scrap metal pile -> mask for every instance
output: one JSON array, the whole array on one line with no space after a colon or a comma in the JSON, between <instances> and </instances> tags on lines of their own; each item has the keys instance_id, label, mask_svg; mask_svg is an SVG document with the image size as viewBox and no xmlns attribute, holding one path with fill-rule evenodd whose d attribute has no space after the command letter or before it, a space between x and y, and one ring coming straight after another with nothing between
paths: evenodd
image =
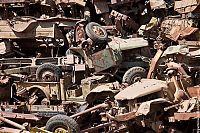
<instances>
[{"instance_id":1,"label":"scrap metal pile","mask_svg":"<svg viewBox=\"0 0 200 133\"><path fill-rule=\"evenodd\" d=\"M23 132L40 132L45 133L54 132L64 133L68 132L75 133L83 133L98 132L107 133L125 132L136 133L189 133L200 132L200 66L200 0L83 0L0 0L0 111L0 132L12 133Z\"/></svg>"}]
</instances>

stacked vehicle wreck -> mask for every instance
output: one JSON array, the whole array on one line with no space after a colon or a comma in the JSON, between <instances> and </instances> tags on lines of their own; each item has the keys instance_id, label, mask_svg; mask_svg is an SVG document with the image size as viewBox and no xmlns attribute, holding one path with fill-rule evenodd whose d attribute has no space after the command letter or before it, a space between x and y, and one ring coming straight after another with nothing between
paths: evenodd
<instances>
[{"instance_id":1,"label":"stacked vehicle wreck","mask_svg":"<svg viewBox=\"0 0 200 133\"><path fill-rule=\"evenodd\" d=\"M144 133L154 132L158 133L167 132L199 132L199 81L200 75L199 70L200 14L199 10L200 0L181 0L177 1L169 0L158 0L102 1L40 0L0 0L1 8L0 32L1 76L1 83L0 94L1 104L0 119L2 122L0 132L70 132L74 133L93 132L138 132Z\"/></svg>"}]
</instances>

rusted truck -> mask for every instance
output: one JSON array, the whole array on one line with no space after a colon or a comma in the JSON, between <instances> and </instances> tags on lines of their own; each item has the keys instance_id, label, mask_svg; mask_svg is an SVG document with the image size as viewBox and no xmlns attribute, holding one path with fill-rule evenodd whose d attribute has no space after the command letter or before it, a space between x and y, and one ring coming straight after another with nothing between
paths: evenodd
<instances>
[{"instance_id":1,"label":"rusted truck","mask_svg":"<svg viewBox=\"0 0 200 133\"><path fill-rule=\"evenodd\" d=\"M13 21L13 24L6 20L2 20L2 27L8 27L0 32L2 40L2 58L0 62L2 66L0 75L5 76L5 75L13 77L15 83L10 89L18 96L26 95L28 91L30 96L34 93L33 96L42 93L41 99L48 98L49 99L51 92L45 92L44 86L48 86L50 83L41 83L44 82L56 82L57 85L60 86L60 79L63 79L69 86L80 85L82 79L89 77L92 74L107 74L112 76L117 72L121 72L120 75L124 79L121 81L130 84L146 76L146 69L148 69L148 61L151 56L150 49L147 41L141 38L130 38L124 39L115 37L111 37L108 39L106 30L100 25L94 22L88 23L85 21L79 21L75 19L61 18L40 19L36 19L28 17L21 17ZM55 100L61 100L60 96L59 88L52 87L56 96ZM38 84L37 87L30 87L34 84ZM38 88L43 91L35 92ZM74 27L74 34L70 31ZM8 57L22 57L24 58L10 58ZM82 94L77 90L78 95L77 96ZM22 30L22 25L26 25ZM32 45L27 44L32 41ZM64 80L69 77L68 81ZM111 42L107 42L110 38ZM66 50L66 56L64 55ZM146 62L142 61L146 59ZM56 85L53 83L52 86ZM62 98L64 101L65 97Z\"/></svg>"},{"instance_id":2,"label":"rusted truck","mask_svg":"<svg viewBox=\"0 0 200 133\"><path fill-rule=\"evenodd\" d=\"M67 90L67 88L73 87L78 94L71 94L77 96L81 95L80 89L76 89L80 84L82 79L86 78L93 73L98 73L102 72L110 74L114 74L118 67L117 67L121 61L121 54L108 47L106 49L107 41L107 33L98 23L86 23L86 21L79 21L76 19L61 18L39 19L28 17L20 17L15 19L11 22L7 20L1 20L2 25L1 36L2 41L1 44L2 49L1 66L1 76L11 76L14 81L14 83L11 89L13 93L17 97L26 95L28 91L29 95L24 99L29 99L29 96L40 94L42 99L46 98L50 99L61 100L67 99L64 96L60 98L61 91L58 89L63 87L63 82L65 82L64 88ZM43 88L51 88L55 91L47 91ZM70 36L70 32L73 28L75 29ZM34 84L39 87L30 87ZM60 84L60 79L64 80ZM39 89L39 92L34 92ZM49 85L53 87L48 87ZM48 82L50 83L43 83Z\"/></svg>"},{"instance_id":3,"label":"rusted truck","mask_svg":"<svg viewBox=\"0 0 200 133\"><path fill-rule=\"evenodd\" d=\"M46 130L53 131L70 131L75 133L78 132L108 132L112 132L116 131L121 132L153 132L170 132L174 131L183 132L193 132L196 128L195 122L199 119L198 113L199 108L198 104L200 100L194 97L198 95L198 85L196 88L192 87L191 78L183 74L180 68L180 64L176 64L179 68L171 66L177 63L172 62L167 65L169 66L166 72L166 76L167 76L169 80L163 81L155 79L144 79L129 86L122 90L117 94L115 96L115 100L107 100L103 103L87 109L71 116L61 115L54 116L48 120L46 126ZM98 123L96 120L97 125L91 125L83 121L88 119L92 120L87 114L94 115L97 114L96 119L99 114ZM179 128L183 123L187 124L183 127ZM194 125L187 125L188 122Z\"/></svg>"}]
</instances>

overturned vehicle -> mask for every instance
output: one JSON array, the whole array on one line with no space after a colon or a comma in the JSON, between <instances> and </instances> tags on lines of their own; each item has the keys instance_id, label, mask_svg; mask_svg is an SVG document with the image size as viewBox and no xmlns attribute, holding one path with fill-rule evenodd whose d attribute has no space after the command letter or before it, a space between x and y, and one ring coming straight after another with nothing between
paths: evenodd
<instances>
[{"instance_id":1,"label":"overturned vehicle","mask_svg":"<svg viewBox=\"0 0 200 133\"><path fill-rule=\"evenodd\" d=\"M75 38L74 42L68 43L62 42L64 46L68 46L68 49L64 49L61 45L60 49L56 42L56 41L60 40L54 37L49 37L50 33L53 35L56 35L56 30L52 30L52 33L47 30L44 26L36 25L41 30L33 29L29 31L36 31L36 38L33 34L33 40L40 42L40 45L36 46L36 49L40 48L39 46L44 43L46 39L54 40L51 48L49 48L48 43L44 44L46 48L44 49L52 51L50 55L45 54L44 50L40 52L39 56L30 55L30 58L4 58L0 59L2 65L1 72L1 76L9 76L6 78L11 78L13 83L11 87L11 95L31 100L30 96L31 97L38 97L43 99L46 98L49 100L66 100L65 90L70 90L70 88L75 88L75 94L69 93L75 97L81 95L81 91L77 87L81 85L81 80L90 76L93 74L98 74L102 73L106 74L114 74L116 71L121 60L121 56L120 52L108 47L106 49L107 41L107 33L99 24L95 23L88 23L86 27L86 33L85 34L85 21L83 21L84 25L78 23L75 27ZM30 36L22 36L24 35L23 31L16 35L16 31L9 31L14 34L14 39L11 39L11 45L14 45L12 41L22 41L23 45L27 46L24 42L22 37L27 37L30 42ZM28 52L24 46L20 46L17 42L18 47L22 50ZM32 45L28 45L32 48L26 48L34 53L35 51ZM59 54L59 52L64 50L66 51L66 55ZM48 26L51 28L56 27L55 22L49 22L55 26ZM10 53L6 51L2 56L6 57L6 55ZM65 28L70 27L70 25L65 25ZM55 56L54 50L56 46L56 54ZM72 21L72 23L68 21L68 24L74 24ZM46 24L46 22L41 22L42 24ZM65 92L60 92L60 88L62 88L61 90ZM60 30L57 31L62 35ZM93 31L93 27L97 28ZM86 38L86 34L90 37ZM46 37L43 40L41 37ZM8 46L3 44L2 44L2 46ZM41 38L41 42L38 40ZM10 81L6 82L10 84ZM52 90L46 89L51 88ZM61 99L61 95L63 95ZM11 50L15 51L14 49Z\"/></svg>"}]
</instances>

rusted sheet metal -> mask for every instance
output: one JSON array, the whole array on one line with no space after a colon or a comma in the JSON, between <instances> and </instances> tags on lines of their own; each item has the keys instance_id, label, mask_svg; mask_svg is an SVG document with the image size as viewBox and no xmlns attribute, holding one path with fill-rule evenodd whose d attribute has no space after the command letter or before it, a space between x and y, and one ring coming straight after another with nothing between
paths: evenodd
<instances>
[{"instance_id":1,"label":"rusted sheet metal","mask_svg":"<svg viewBox=\"0 0 200 133\"><path fill-rule=\"evenodd\" d=\"M99 85L93 89L89 91L87 97L86 95L86 100L88 103L92 102L94 97L97 98L98 96L102 96L104 95L109 96L113 96L117 93L119 92L119 82L114 82L112 83L108 83L100 85Z\"/></svg>"},{"instance_id":2,"label":"rusted sheet metal","mask_svg":"<svg viewBox=\"0 0 200 133\"><path fill-rule=\"evenodd\" d=\"M30 2L30 0L0 0L1 5L2 4L13 3L19 3Z\"/></svg>"},{"instance_id":3,"label":"rusted sheet metal","mask_svg":"<svg viewBox=\"0 0 200 133\"><path fill-rule=\"evenodd\" d=\"M175 18L169 18L171 17L167 18L166 19L162 21L161 25L161 29L162 27L165 31L163 32L168 33L171 29L173 27L177 27L175 26L184 27L192 27L194 24L193 20L189 19L185 19Z\"/></svg>"},{"instance_id":4,"label":"rusted sheet metal","mask_svg":"<svg viewBox=\"0 0 200 133\"><path fill-rule=\"evenodd\" d=\"M139 29L139 25L130 17L125 14L123 14L117 11L113 10L112 10L110 14L110 17L115 18L115 24L116 28L120 33L124 34L125 31L123 30L128 29L132 29L133 31L137 31Z\"/></svg>"},{"instance_id":5,"label":"rusted sheet metal","mask_svg":"<svg viewBox=\"0 0 200 133\"><path fill-rule=\"evenodd\" d=\"M188 87L187 90L190 96L193 97L198 97L199 100L200 98L200 86L194 86L192 87Z\"/></svg>"},{"instance_id":6,"label":"rusted sheet metal","mask_svg":"<svg viewBox=\"0 0 200 133\"><path fill-rule=\"evenodd\" d=\"M169 55L176 54L180 54L185 55L189 54L189 49L187 45L178 45L174 46L169 46L164 52L162 56L163 57Z\"/></svg>"},{"instance_id":7,"label":"rusted sheet metal","mask_svg":"<svg viewBox=\"0 0 200 133\"><path fill-rule=\"evenodd\" d=\"M38 58L4 58L0 59L0 64L5 65L27 65L25 66L31 65L32 67L38 65L45 64L43 63L48 63L57 64L58 66L62 66L72 64L70 65L75 64L74 57L74 55L68 55L64 57L54 57Z\"/></svg>"},{"instance_id":8,"label":"rusted sheet metal","mask_svg":"<svg viewBox=\"0 0 200 133\"><path fill-rule=\"evenodd\" d=\"M127 121L135 118L136 117L135 113L137 112L134 111L132 111L127 113L121 114L117 114L119 115L112 116L108 113L106 113L106 115L110 120L119 121L117 122Z\"/></svg>"},{"instance_id":9,"label":"rusted sheet metal","mask_svg":"<svg viewBox=\"0 0 200 133\"><path fill-rule=\"evenodd\" d=\"M55 3L58 4L77 4L82 6L86 6L85 5L86 2L83 0L56 0Z\"/></svg>"},{"instance_id":10,"label":"rusted sheet metal","mask_svg":"<svg viewBox=\"0 0 200 133\"><path fill-rule=\"evenodd\" d=\"M53 18L47 19L39 19L25 18L21 18L13 21L16 23L14 23L11 21L5 20L1 20L0 23L0 30L1 28L0 35L1 36L0 38L5 39L14 39L18 38L22 39L26 38L30 39L35 38L63 38L63 34L61 32L58 27L62 27L62 26L66 28L71 29L75 26L76 22L80 20L78 19L62 18L54 17Z\"/></svg>"},{"instance_id":11,"label":"rusted sheet metal","mask_svg":"<svg viewBox=\"0 0 200 133\"><path fill-rule=\"evenodd\" d=\"M200 41L185 41L181 40L177 42L181 45L185 45L193 47L200 47Z\"/></svg>"},{"instance_id":12,"label":"rusted sheet metal","mask_svg":"<svg viewBox=\"0 0 200 133\"><path fill-rule=\"evenodd\" d=\"M109 46L113 49L124 50L134 49L138 48L147 47L148 45L148 41L143 39L144 38L131 38L125 39L117 37L111 37L112 41L110 43L109 41Z\"/></svg>"},{"instance_id":13,"label":"rusted sheet metal","mask_svg":"<svg viewBox=\"0 0 200 133\"><path fill-rule=\"evenodd\" d=\"M23 129L23 131L19 129L10 128L6 127L0 127L0 132L3 133L31 133L28 131L24 131Z\"/></svg>"},{"instance_id":14,"label":"rusted sheet metal","mask_svg":"<svg viewBox=\"0 0 200 133\"><path fill-rule=\"evenodd\" d=\"M172 40L176 41L180 38L178 37L185 37L190 35L198 30L198 28L192 26L195 25L193 21L194 20L188 19L173 18L169 18L162 21L161 26L161 28L166 37Z\"/></svg>"},{"instance_id":15,"label":"rusted sheet metal","mask_svg":"<svg viewBox=\"0 0 200 133\"><path fill-rule=\"evenodd\" d=\"M163 50L159 49L158 50L156 54L152 60L151 61L151 62L148 74L147 75L148 80L149 79L154 78L156 67L157 69L158 61L162 55L163 54Z\"/></svg>"},{"instance_id":16,"label":"rusted sheet metal","mask_svg":"<svg viewBox=\"0 0 200 133\"><path fill-rule=\"evenodd\" d=\"M97 87L90 91L90 93L96 93L105 92L103 91L108 92L112 91L112 92L117 90L118 92L119 88L119 82L115 82L111 83L107 83L102 85L97 86Z\"/></svg>"},{"instance_id":17,"label":"rusted sheet metal","mask_svg":"<svg viewBox=\"0 0 200 133\"><path fill-rule=\"evenodd\" d=\"M15 21L15 24L11 25L11 24L9 21L8 23L11 29L15 32L20 32L18 33L23 32L29 32L29 31L37 26L37 21L33 19L31 19L29 20L24 22L22 21Z\"/></svg>"},{"instance_id":18,"label":"rusted sheet metal","mask_svg":"<svg viewBox=\"0 0 200 133\"><path fill-rule=\"evenodd\" d=\"M22 130L25 130L25 127L17 123L5 118L1 116L0 117L0 121L2 121L11 125Z\"/></svg>"},{"instance_id":19,"label":"rusted sheet metal","mask_svg":"<svg viewBox=\"0 0 200 133\"><path fill-rule=\"evenodd\" d=\"M88 95L91 91L92 90L100 84L98 83L101 83L105 81L105 76L92 76L81 80L82 92L83 98L87 98L85 97L88 96ZM92 98L93 100L93 97Z\"/></svg>"},{"instance_id":20,"label":"rusted sheet metal","mask_svg":"<svg viewBox=\"0 0 200 133\"><path fill-rule=\"evenodd\" d=\"M3 39L15 39L19 38L22 39L29 38L27 39L40 38L44 37L47 38L61 38L62 36L62 34L58 28L55 24L54 22L42 22L38 23L38 25L29 29L32 29L28 32L21 32L23 33L14 32L13 30L8 23L8 21L6 20L1 20L0 23L0 30L1 28L0 34L0 38Z\"/></svg>"},{"instance_id":21,"label":"rusted sheet metal","mask_svg":"<svg viewBox=\"0 0 200 133\"><path fill-rule=\"evenodd\" d=\"M200 118L200 112L189 112L185 113L174 113L174 116L175 120L188 120L193 119Z\"/></svg>"},{"instance_id":22,"label":"rusted sheet metal","mask_svg":"<svg viewBox=\"0 0 200 133\"><path fill-rule=\"evenodd\" d=\"M167 37L175 41L176 41L180 38L183 38L192 34L199 30L198 28L190 27L182 27L184 28L177 26L176 26L172 28L170 32L170 35L168 36Z\"/></svg>"},{"instance_id":23,"label":"rusted sheet metal","mask_svg":"<svg viewBox=\"0 0 200 133\"><path fill-rule=\"evenodd\" d=\"M150 3L151 9L157 9L166 8L166 2L163 0L150 0Z\"/></svg>"},{"instance_id":24,"label":"rusted sheet metal","mask_svg":"<svg viewBox=\"0 0 200 133\"><path fill-rule=\"evenodd\" d=\"M52 17L48 18L38 18L37 21L40 22L53 22L59 25L59 26L63 26L61 25L66 26L68 25L69 26L73 26L74 27L77 22L81 20L79 19L72 18L60 17Z\"/></svg>"},{"instance_id":25,"label":"rusted sheet metal","mask_svg":"<svg viewBox=\"0 0 200 133\"><path fill-rule=\"evenodd\" d=\"M168 88L167 83L164 81L153 79L142 79L142 80L131 85L126 88L117 94L115 97L116 100L130 100L144 96L150 94L161 91L161 90L166 89Z\"/></svg>"},{"instance_id":26,"label":"rusted sheet metal","mask_svg":"<svg viewBox=\"0 0 200 133\"><path fill-rule=\"evenodd\" d=\"M170 62L168 63L167 64L168 68L175 68L179 71L181 75L187 75L186 71L184 69L181 65L182 64L179 64L174 62Z\"/></svg>"},{"instance_id":27,"label":"rusted sheet metal","mask_svg":"<svg viewBox=\"0 0 200 133\"><path fill-rule=\"evenodd\" d=\"M39 111L44 112L48 111L53 112L64 112L64 108L63 105L58 106L58 105L53 106L55 105L47 105L49 106L45 105L27 105L28 111L33 112L41 112ZM41 113L37 113L36 115L41 116L39 114Z\"/></svg>"},{"instance_id":28,"label":"rusted sheet metal","mask_svg":"<svg viewBox=\"0 0 200 133\"><path fill-rule=\"evenodd\" d=\"M147 115L151 110L151 106L152 104L167 103L171 103L167 100L162 98L158 98L158 99L151 100L146 102L143 102L139 107L135 115L138 116L143 115Z\"/></svg>"},{"instance_id":29,"label":"rusted sheet metal","mask_svg":"<svg viewBox=\"0 0 200 133\"><path fill-rule=\"evenodd\" d=\"M32 89L36 89L35 88L39 89L44 93L46 98L48 99L61 100L60 93L59 95L60 89L60 83L58 82L25 82L15 81L16 91L17 91L16 94L17 96L26 97L26 92ZM55 97L52 97L53 96Z\"/></svg>"},{"instance_id":30,"label":"rusted sheet metal","mask_svg":"<svg viewBox=\"0 0 200 133\"><path fill-rule=\"evenodd\" d=\"M92 58L93 65L96 72L99 72L107 69L113 66L116 66L117 64L116 60L117 61L115 54L114 56L114 54L112 49L111 48L107 48L105 49L100 51L93 54L91 58Z\"/></svg>"},{"instance_id":31,"label":"rusted sheet metal","mask_svg":"<svg viewBox=\"0 0 200 133\"><path fill-rule=\"evenodd\" d=\"M185 13L193 12L198 7L200 3L200 0L178 0L180 1L175 1L175 3L174 10L182 14Z\"/></svg>"},{"instance_id":32,"label":"rusted sheet metal","mask_svg":"<svg viewBox=\"0 0 200 133\"><path fill-rule=\"evenodd\" d=\"M36 121L41 120L39 118L34 115L30 114L24 114L18 113L6 112L0 111L0 116L7 118L11 118L15 119L13 118L17 119L32 120Z\"/></svg>"},{"instance_id":33,"label":"rusted sheet metal","mask_svg":"<svg viewBox=\"0 0 200 133\"><path fill-rule=\"evenodd\" d=\"M131 111L133 112L130 112L123 114L116 115L115 118L116 121L127 121L132 119L135 118L135 111Z\"/></svg>"},{"instance_id":34,"label":"rusted sheet metal","mask_svg":"<svg viewBox=\"0 0 200 133\"><path fill-rule=\"evenodd\" d=\"M19 73L21 73L25 72L30 73L30 66L26 66L28 67L19 67L15 68L7 69L0 71L0 75L2 76L5 75L3 76L8 75Z\"/></svg>"}]
</instances>

